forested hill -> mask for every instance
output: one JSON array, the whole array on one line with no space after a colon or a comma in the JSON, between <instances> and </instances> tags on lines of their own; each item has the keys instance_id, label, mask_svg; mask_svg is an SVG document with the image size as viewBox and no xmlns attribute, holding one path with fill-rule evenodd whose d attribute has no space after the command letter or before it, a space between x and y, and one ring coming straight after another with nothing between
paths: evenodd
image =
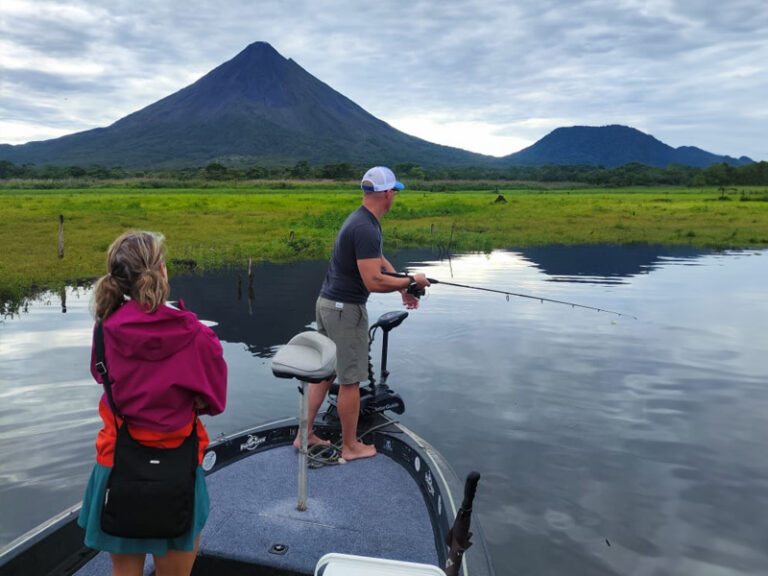
<instances>
[{"instance_id":1,"label":"forested hill","mask_svg":"<svg viewBox=\"0 0 768 576\"><path fill-rule=\"evenodd\" d=\"M716 163L725 163L731 165L742 165L752 163L751 159L743 156L738 159L727 156L721 156L690 146L674 148L634 128L618 125L599 127L578 126L558 128L531 146L504 158L505 164L528 165L577 165L615 167L630 163L637 163L651 166L664 167L670 164L678 164L696 167L706 167Z\"/></svg>"}]
</instances>

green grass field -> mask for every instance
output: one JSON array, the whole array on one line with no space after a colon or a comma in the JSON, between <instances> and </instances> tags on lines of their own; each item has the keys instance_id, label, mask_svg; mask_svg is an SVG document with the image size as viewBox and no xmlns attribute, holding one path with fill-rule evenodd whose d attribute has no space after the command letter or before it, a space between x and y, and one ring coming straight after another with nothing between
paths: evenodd
<instances>
[{"instance_id":1,"label":"green grass field","mask_svg":"<svg viewBox=\"0 0 768 576\"><path fill-rule=\"evenodd\" d=\"M199 270L233 264L244 265L248 259L278 261L329 257L335 235L347 214L360 204L360 194L355 184L330 186L326 184L292 183L290 190L240 186L199 189L94 188L58 190L0 189L0 301L19 298L35 288L95 277L103 273L106 248L119 233L129 229L160 231L166 236L170 260L194 260ZM501 190L497 192L422 192L410 189L399 193L391 212L382 219L386 250L406 246L435 246L455 252L480 251L529 245L596 243L625 244L634 243L723 248L768 247L768 192L764 189L649 189L609 190ZM64 258L58 256L59 215L64 217ZM493 202L502 193L507 202Z\"/></svg>"}]
</instances>

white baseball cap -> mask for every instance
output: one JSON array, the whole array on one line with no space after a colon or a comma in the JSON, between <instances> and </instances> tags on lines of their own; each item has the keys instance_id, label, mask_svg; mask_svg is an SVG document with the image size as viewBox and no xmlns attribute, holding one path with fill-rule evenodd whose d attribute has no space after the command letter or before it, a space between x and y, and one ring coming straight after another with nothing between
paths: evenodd
<instances>
[{"instance_id":1,"label":"white baseball cap","mask_svg":"<svg viewBox=\"0 0 768 576\"><path fill-rule=\"evenodd\" d=\"M361 184L361 188L366 191L373 192L382 192L392 189L403 190L405 187L401 182L397 181L395 176L391 169L381 166L377 166L368 170L363 177ZM366 182L372 185L365 185Z\"/></svg>"}]
</instances>

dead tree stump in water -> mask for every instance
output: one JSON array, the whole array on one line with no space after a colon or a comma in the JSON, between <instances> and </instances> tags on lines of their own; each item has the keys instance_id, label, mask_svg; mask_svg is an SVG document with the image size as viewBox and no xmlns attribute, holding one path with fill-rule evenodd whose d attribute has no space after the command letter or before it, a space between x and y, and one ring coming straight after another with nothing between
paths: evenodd
<instances>
[{"instance_id":1,"label":"dead tree stump in water","mask_svg":"<svg viewBox=\"0 0 768 576\"><path fill-rule=\"evenodd\" d=\"M58 256L61 260L64 256L64 216L59 214L59 224L58 247Z\"/></svg>"},{"instance_id":2,"label":"dead tree stump in water","mask_svg":"<svg viewBox=\"0 0 768 576\"><path fill-rule=\"evenodd\" d=\"M254 289L254 280L252 266L252 258L249 258L248 267L248 291L249 311L249 315L252 315L253 311Z\"/></svg>"}]
</instances>

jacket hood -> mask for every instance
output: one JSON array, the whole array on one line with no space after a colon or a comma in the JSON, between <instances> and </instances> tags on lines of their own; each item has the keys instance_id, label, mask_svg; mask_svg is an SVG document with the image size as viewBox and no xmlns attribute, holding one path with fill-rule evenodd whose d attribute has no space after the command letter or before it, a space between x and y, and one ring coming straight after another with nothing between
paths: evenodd
<instances>
[{"instance_id":1,"label":"jacket hood","mask_svg":"<svg viewBox=\"0 0 768 576\"><path fill-rule=\"evenodd\" d=\"M190 312L183 310L183 302L179 301L180 309L167 305L162 305L153 313L145 313L135 301L128 301L104 322L104 331L119 354L126 358L156 361L164 360L188 345L194 340L202 325L197 320L196 316Z\"/></svg>"}]
</instances>

